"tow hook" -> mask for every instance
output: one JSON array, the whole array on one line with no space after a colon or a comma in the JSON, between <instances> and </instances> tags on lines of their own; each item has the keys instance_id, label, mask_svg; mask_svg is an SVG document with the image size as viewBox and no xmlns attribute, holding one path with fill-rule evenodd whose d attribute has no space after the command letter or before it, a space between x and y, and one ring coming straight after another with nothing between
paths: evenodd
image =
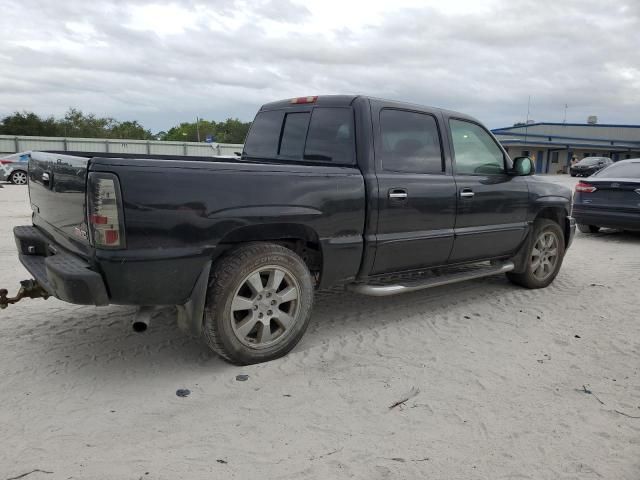
<instances>
[{"instance_id":1,"label":"tow hook","mask_svg":"<svg viewBox=\"0 0 640 480\"><path fill-rule=\"evenodd\" d=\"M40 298L47 299L50 295L37 281L32 279L33 280L24 280L20 282L21 286L16 296L14 297L7 297L8 291L5 289L0 289L0 309L3 309L7 308L9 304L14 304L24 298Z\"/></svg>"}]
</instances>

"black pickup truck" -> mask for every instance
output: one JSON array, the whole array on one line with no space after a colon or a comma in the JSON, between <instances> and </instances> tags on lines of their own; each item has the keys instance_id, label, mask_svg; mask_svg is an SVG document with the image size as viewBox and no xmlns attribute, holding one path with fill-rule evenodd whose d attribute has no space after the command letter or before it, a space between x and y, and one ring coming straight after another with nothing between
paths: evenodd
<instances>
[{"instance_id":1,"label":"black pickup truck","mask_svg":"<svg viewBox=\"0 0 640 480\"><path fill-rule=\"evenodd\" d=\"M134 328L145 329L150 306L176 306L179 326L200 337L223 358L240 365L265 361L287 354L302 337L311 316L315 290L340 285L362 294L388 295L503 273L513 282L528 288L547 287L555 278L574 235L570 189L533 176L530 158L511 159L485 126L467 115L439 109L360 96L312 96L265 104L256 115L241 155L237 159L33 152L29 167L29 187L33 225L14 228L20 260L36 280L24 283L21 296L54 296L70 303L99 305L118 304L141 306ZM3 292L4 305L15 302Z\"/></svg>"}]
</instances>

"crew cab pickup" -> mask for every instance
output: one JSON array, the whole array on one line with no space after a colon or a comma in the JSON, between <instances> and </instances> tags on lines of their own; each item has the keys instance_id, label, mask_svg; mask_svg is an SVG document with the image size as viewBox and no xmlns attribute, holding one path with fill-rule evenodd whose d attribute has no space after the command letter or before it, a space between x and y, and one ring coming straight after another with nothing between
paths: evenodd
<instances>
[{"instance_id":1,"label":"crew cab pickup","mask_svg":"<svg viewBox=\"0 0 640 480\"><path fill-rule=\"evenodd\" d=\"M389 295L504 273L513 282L528 288L544 288L555 279L574 234L570 189L534 176L530 158L511 158L481 122L461 113L361 96L311 96L268 103L257 112L240 157L233 159L83 153L33 152L28 171L33 225L16 227L14 233L21 262L34 278L27 296L35 296L33 287L69 303L93 305L140 305L135 327L144 330L151 306L177 306L178 324L185 330L200 337L219 355L239 365L271 360L289 352L301 338L310 319L315 290L339 285L365 295ZM420 272L412 275L391 275L401 272Z\"/></svg>"}]
</instances>

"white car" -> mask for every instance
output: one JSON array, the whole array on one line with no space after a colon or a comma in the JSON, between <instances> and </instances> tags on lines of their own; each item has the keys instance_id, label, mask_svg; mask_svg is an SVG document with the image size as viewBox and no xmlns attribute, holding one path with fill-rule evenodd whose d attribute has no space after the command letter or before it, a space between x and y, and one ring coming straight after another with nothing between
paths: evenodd
<instances>
[{"instance_id":1,"label":"white car","mask_svg":"<svg viewBox=\"0 0 640 480\"><path fill-rule=\"evenodd\" d=\"M28 177L27 173L29 158L30 160L31 151L27 151L4 156L0 156L0 181L8 181L17 185L26 185Z\"/></svg>"}]
</instances>

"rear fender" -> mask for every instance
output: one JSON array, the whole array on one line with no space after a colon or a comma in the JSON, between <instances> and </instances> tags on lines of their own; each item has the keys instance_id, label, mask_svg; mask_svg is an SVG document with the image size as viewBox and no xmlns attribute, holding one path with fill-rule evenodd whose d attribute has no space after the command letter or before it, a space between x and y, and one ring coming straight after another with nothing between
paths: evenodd
<instances>
[{"instance_id":1,"label":"rear fender","mask_svg":"<svg viewBox=\"0 0 640 480\"><path fill-rule=\"evenodd\" d=\"M320 237L316 231L307 225L290 223L270 223L241 227L230 232L222 238L219 244L222 249L238 244L256 241L269 241L280 244L295 251L305 262L316 279L318 288L327 288L339 282L354 278L360 266L362 256L363 242L361 234L354 235L330 237Z\"/></svg>"},{"instance_id":2,"label":"rear fender","mask_svg":"<svg viewBox=\"0 0 640 480\"><path fill-rule=\"evenodd\" d=\"M226 234L218 244L226 250L235 245L252 242L271 242L280 244L296 252L305 262L313 274L320 275L324 269L321 242L317 233L307 225L290 223L269 223L246 226L238 228Z\"/></svg>"}]
</instances>

